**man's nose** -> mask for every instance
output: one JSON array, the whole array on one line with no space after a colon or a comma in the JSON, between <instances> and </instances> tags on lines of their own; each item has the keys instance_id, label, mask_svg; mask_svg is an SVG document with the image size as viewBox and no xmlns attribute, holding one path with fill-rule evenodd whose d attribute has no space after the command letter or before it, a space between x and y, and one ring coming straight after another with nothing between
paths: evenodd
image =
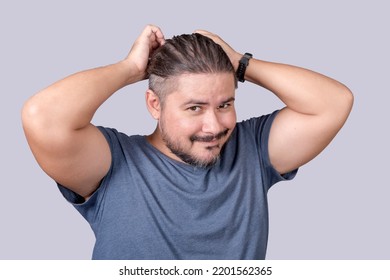
<instances>
[{"instance_id":1,"label":"man's nose","mask_svg":"<svg viewBox=\"0 0 390 280\"><path fill-rule=\"evenodd\" d=\"M203 124L203 129L202 127L203 132L213 134L217 134L219 133L224 129L222 125L218 115L217 112L211 110L204 115Z\"/></svg>"}]
</instances>

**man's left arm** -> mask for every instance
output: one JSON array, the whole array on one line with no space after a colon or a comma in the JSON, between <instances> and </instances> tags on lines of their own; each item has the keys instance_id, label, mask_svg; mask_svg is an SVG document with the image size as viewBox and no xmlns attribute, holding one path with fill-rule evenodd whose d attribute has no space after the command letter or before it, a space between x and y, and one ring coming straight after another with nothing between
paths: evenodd
<instances>
[{"instance_id":1,"label":"man's left arm","mask_svg":"<svg viewBox=\"0 0 390 280\"><path fill-rule=\"evenodd\" d=\"M269 138L269 152L271 163L280 174L286 173L299 167L316 157L333 139L344 124L352 108L353 96L349 89L341 83L323 75L312 71L294 66L251 59L244 75L246 79L271 91L286 105L277 115L272 125Z\"/></svg>"},{"instance_id":2,"label":"man's left arm","mask_svg":"<svg viewBox=\"0 0 390 280\"><path fill-rule=\"evenodd\" d=\"M269 154L271 163L280 174L284 174L301 166L317 156L332 140L345 122L352 108L353 96L350 90L341 83L323 75L309 70L289 65L264 61L252 58L249 62L245 74L245 79L272 91L286 106L277 115L272 125L269 140ZM210 38L222 46L236 69L242 54L235 51L218 36L209 32L201 30L197 32Z\"/></svg>"}]
</instances>

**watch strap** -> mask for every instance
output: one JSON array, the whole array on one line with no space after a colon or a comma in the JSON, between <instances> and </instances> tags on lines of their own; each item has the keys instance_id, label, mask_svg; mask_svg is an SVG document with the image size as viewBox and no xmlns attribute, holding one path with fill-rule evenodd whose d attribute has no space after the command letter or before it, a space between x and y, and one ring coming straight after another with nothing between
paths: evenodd
<instances>
[{"instance_id":1,"label":"watch strap","mask_svg":"<svg viewBox=\"0 0 390 280\"><path fill-rule=\"evenodd\" d=\"M249 60L254 56L250 53L245 53L241 59L240 59L238 67L236 73L237 80L241 82L245 82L245 75L246 69L249 64Z\"/></svg>"}]
</instances>

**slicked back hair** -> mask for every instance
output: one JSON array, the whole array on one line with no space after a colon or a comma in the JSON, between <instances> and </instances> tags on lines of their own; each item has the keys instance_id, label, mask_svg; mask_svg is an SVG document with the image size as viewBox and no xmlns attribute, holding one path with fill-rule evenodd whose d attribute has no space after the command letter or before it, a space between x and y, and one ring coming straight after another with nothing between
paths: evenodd
<instances>
[{"instance_id":1,"label":"slicked back hair","mask_svg":"<svg viewBox=\"0 0 390 280\"><path fill-rule=\"evenodd\" d=\"M175 90L176 83L172 79L180 75L185 74L231 73L235 80L235 86L237 86L237 81L235 75L234 68L229 58L220 45L216 44L211 38L195 33L193 34L184 34L179 36L175 36L171 39L167 39L164 45L155 51L150 60L147 71L149 76L149 88L155 92L163 104L166 95Z\"/></svg>"}]
</instances>

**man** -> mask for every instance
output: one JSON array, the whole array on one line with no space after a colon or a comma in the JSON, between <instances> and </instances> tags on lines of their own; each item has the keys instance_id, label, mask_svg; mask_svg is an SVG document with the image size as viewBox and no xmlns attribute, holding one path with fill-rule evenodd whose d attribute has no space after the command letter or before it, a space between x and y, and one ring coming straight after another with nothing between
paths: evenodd
<instances>
[{"instance_id":1,"label":"man","mask_svg":"<svg viewBox=\"0 0 390 280\"><path fill-rule=\"evenodd\" d=\"M345 86L325 76L297 67L263 61L238 53L216 35L203 31L166 40L158 27L149 25L143 31L134 44L126 59L115 64L74 74L41 91L26 102L22 115L24 130L32 151L43 170L57 182L62 193L89 222L96 236L96 242L93 254L93 259L265 259L268 232L267 191L276 181L293 179L299 167L312 159L326 147L346 121L353 103L353 96ZM146 93L146 102L149 112L157 121L156 130L149 136L127 136L113 129L96 127L90 123L95 111L114 93L121 88L149 77L149 88ZM234 104L237 79L250 81L271 91L285 103L286 107L269 115L237 123Z\"/></svg>"}]
</instances>

